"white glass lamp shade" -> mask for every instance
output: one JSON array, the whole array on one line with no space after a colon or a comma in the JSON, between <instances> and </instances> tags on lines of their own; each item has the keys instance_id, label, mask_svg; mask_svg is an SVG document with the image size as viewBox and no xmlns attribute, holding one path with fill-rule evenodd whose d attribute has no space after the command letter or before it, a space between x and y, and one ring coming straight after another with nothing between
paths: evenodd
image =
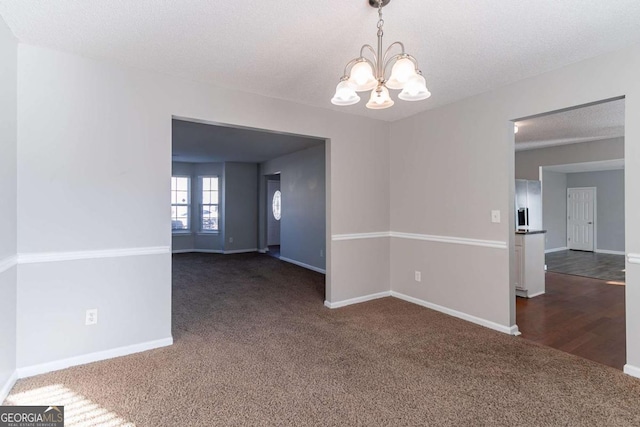
<instances>
[{"instance_id":1,"label":"white glass lamp shade","mask_svg":"<svg viewBox=\"0 0 640 427\"><path fill-rule=\"evenodd\" d=\"M388 89L384 86L381 86L379 91L377 88L372 90L370 99L366 106L367 108L372 109L383 109L388 108L394 105L394 101L390 97Z\"/></svg>"},{"instance_id":2,"label":"white glass lamp shade","mask_svg":"<svg viewBox=\"0 0 640 427\"><path fill-rule=\"evenodd\" d=\"M423 76L417 74L411 77L406 83L403 90L398 96L401 99L407 101L417 101L426 99L430 97L431 95L426 86L426 82Z\"/></svg>"},{"instance_id":3,"label":"white glass lamp shade","mask_svg":"<svg viewBox=\"0 0 640 427\"><path fill-rule=\"evenodd\" d=\"M332 104L340 106L346 106L355 104L359 102L360 98L355 91L352 84L347 81L341 81L336 88L336 92L334 96L331 100Z\"/></svg>"},{"instance_id":4,"label":"white glass lamp shade","mask_svg":"<svg viewBox=\"0 0 640 427\"><path fill-rule=\"evenodd\" d=\"M357 62L352 68L349 79L349 81L353 86L356 91L363 91L370 90L376 87L378 83L373 73L373 70L370 64L366 61Z\"/></svg>"},{"instance_id":5,"label":"white glass lamp shade","mask_svg":"<svg viewBox=\"0 0 640 427\"><path fill-rule=\"evenodd\" d=\"M388 88L393 89L403 89L405 85L409 80L413 76L417 75L414 62L410 59L406 58L401 58L397 60L392 68L392 72L389 80L385 83Z\"/></svg>"}]
</instances>

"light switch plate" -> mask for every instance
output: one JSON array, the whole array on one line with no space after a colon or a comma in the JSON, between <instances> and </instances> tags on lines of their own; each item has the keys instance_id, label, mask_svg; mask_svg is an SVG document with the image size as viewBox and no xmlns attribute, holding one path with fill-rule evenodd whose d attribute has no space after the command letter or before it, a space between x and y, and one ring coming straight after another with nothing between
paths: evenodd
<instances>
[{"instance_id":1,"label":"light switch plate","mask_svg":"<svg viewBox=\"0 0 640 427\"><path fill-rule=\"evenodd\" d=\"M498 210L492 210L491 213L491 222L494 223L500 223L501 221L500 215L500 211Z\"/></svg>"}]
</instances>

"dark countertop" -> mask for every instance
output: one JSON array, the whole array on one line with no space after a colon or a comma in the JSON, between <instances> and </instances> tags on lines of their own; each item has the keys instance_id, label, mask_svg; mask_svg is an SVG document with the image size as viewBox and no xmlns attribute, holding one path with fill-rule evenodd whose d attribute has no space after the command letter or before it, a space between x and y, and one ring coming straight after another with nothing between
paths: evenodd
<instances>
[{"instance_id":1,"label":"dark countertop","mask_svg":"<svg viewBox=\"0 0 640 427\"><path fill-rule=\"evenodd\" d=\"M516 230L515 233L518 234L542 234L547 232L547 230Z\"/></svg>"}]
</instances>

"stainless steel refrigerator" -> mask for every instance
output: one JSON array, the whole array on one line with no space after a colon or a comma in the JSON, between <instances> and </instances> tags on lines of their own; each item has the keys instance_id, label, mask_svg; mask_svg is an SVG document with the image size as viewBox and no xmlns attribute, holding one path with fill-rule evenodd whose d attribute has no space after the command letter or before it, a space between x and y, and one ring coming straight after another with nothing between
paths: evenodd
<instances>
[{"instance_id":1,"label":"stainless steel refrigerator","mask_svg":"<svg viewBox=\"0 0 640 427\"><path fill-rule=\"evenodd\" d=\"M542 206L541 183L540 181L516 179L515 188L515 217L516 230L542 230Z\"/></svg>"}]
</instances>

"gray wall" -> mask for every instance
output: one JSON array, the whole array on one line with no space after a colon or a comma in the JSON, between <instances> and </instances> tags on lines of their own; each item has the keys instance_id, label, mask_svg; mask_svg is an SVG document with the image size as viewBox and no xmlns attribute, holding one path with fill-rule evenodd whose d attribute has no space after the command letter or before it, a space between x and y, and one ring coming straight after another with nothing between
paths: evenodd
<instances>
[{"instance_id":1,"label":"gray wall","mask_svg":"<svg viewBox=\"0 0 640 427\"><path fill-rule=\"evenodd\" d=\"M391 173L391 231L420 234L423 239L409 239L399 235L391 238L391 290L507 327L515 324L515 291L512 286L514 251L514 205L515 167L520 168L520 161L532 154L525 152L514 155L514 138L512 120L625 95L625 113L627 118L640 117L640 44L631 48L594 58L518 82L392 123L390 143ZM626 120L624 148L621 141L602 149L608 158L625 158L625 207L627 219L640 210L640 120ZM640 264L627 262L626 304L627 308L627 358L630 365L640 367L640 309ZM640 254L640 223L630 220L626 224L626 252ZM569 148L556 147L557 163L571 163L595 159L560 158ZM538 179L538 163L516 177ZM503 222L491 223L490 210L501 210ZM445 236L468 239L442 242L429 236ZM413 280L413 270L422 270L422 283ZM504 243L504 248L482 245L486 241ZM472 206L474 215L469 215L464 205Z\"/></svg>"},{"instance_id":2,"label":"gray wall","mask_svg":"<svg viewBox=\"0 0 640 427\"><path fill-rule=\"evenodd\" d=\"M597 235L596 245L598 250L604 250L624 252L625 248L625 218L624 207L625 203L624 186L624 170L603 171L567 174L567 188L584 187L597 187L597 215L596 219Z\"/></svg>"},{"instance_id":3,"label":"gray wall","mask_svg":"<svg viewBox=\"0 0 640 427\"><path fill-rule=\"evenodd\" d=\"M2 390L16 368L16 349L17 269L15 264L17 219L16 209L17 201L17 96L17 43L4 21L0 17L0 199L2 206L0 210L0 390ZM3 399L0 395L0 405Z\"/></svg>"},{"instance_id":4,"label":"gray wall","mask_svg":"<svg viewBox=\"0 0 640 427\"><path fill-rule=\"evenodd\" d=\"M19 265L25 279L18 300L18 329L25 332L18 339L21 358L17 365L48 361L171 337L170 215L168 206L171 170L171 117L195 118L206 121L331 139L331 179L339 183L330 194L333 209L329 224L333 233L354 233L386 230L389 219L388 198L389 167L387 123L379 121L221 88L21 43L18 48L18 136L20 149L18 153L18 217L18 251L27 256L43 252L52 255L50 262ZM336 241L329 249L341 256L327 280L327 301L340 301L388 290L388 251L382 253L374 241L357 241L357 250L340 251L347 243ZM82 325L86 309L100 304L99 319L108 319L117 314L123 318L108 330L93 327L90 341L67 323L68 318ZM125 255L107 260L102 253L106 250L132 249L146 252L149 248L167 253L152 255ZM57 336L61 338L51 350L41 354L37 339L42 336ZM60 295L66 297L64 308L53 308L48 301ZM100 278L72 273L76 268L88 273L94 269L103 273ZM134 271L127 266L143 257L148 258ZM353 265L352 261L371 264L365 272ZM124 286L136 291L135 295L117 292ZM77 258L88 253L95 258L86 261ZM145 307L143 323L139 320L140 306ZM71 254L71 260L61 261L59 255ZM48 206L47 215L42 215L42 205ZM38 334L26 333L39 327Z\"/></svg>"},{"instance_id":5,"label":"gray wall","mask_svg":"<svg viewBox=\"0 0 640 427\"><path fill-rule=\"evenodd\" d=\"M540 179L539 174L539 166L546 166L589 162L607 160L624 159L624 138L610 139L586 142L539 149L519 151L515 152L515 175L516 179L527 179L536 180Z\"/></svg>"},{"instance_id":6,"label":"gray wall","mask_svg":"<svg viewBox=\"0 0 640 427\"><path fill-rule=\"evenodd\" d=\"M290 259L323 270L327 267L325 262L326 244L326 224L325 145L321 145L262 163L260 171L261 176L268 175L280 172L282 199L281 240L281 257ZM265 224L267 200L266 182L263 178L261 185L260 219L261 223L260 244L261 249L266 246L266 228Z\"/></svg>"},{"instance_id":7,"label":"gray wall","mask_svg":"<svg viewBox=\"0 0 640 427\"><path fill-rule=\"evenodd\" d=\"M543 170L542 188L543 216L543 228L547 230L545 238L545 250L550 249L564 248L567 246L566 241L567 234L566 221L566 215L567 195L566 191L567 185L567 174L559 172Z\"/></svg>"},{"instance_id":8,"label":"gray wall","mask_svg":"<svg viewBox=\"0 0 640 427\"><path fill-rule=\"evenodd\" d=\"M191 218L191 222L192 226L190 231L186 233L172 233L172 251L190 251L194 250L209 251L224 251L224 217L223 213L224 205L224 163L200 163L172 162L172 175L191 176L191 182L192 199ZM199 178L201 176L218 176L219 182L219 228L218 233L202 233L200 229L199 216L199 212L201 200L201 184Z\"/></svg>"},{"instance_id":9,"label":"gray wall","mask_svg":"<svg viewBox=\"0 0 640 427\"><path fill-rule=\"evenodd\" d=\"M224 224L224 251L257 250L258 220L258 165L254 163L246 163L226 162L225 167Z\"/></svg>"},{"instance_id":10,"label":"gray wall","mask_svg":"<svg viewBox=\"0 0 640 427\"><path fill-rule=\"evenodd\" d=\"M328 140L329 235L393 231L503 242L506 248L390 237L331 240L328 248L327 301L336 302L393 290L507 327L515 323L515 298L510 279L513 243L514 136L511 120L625 95L626 117L640 117L640 45L577 63L390 124L366 118L225 89L27 45L18 46L18 130L19 139L18 166L18 250L23 253L96 251L115 248L166 248L167 254L153 255L135 271L127 269L134 255L110 259L58 261L20 265L21 276L28 277L30 300L18 299L18 320L38 327L38 335L20 335L21 354L38 354L37 336L60 336L51 354L41 354L41 360L53 361L58 356L76 355L170 336L171 331L169 250L171 242L167 197L171 167L171 116L177 116L324 138ZM626 120L625 135L626 219L640 210L640 120ZM627 262L627 362L640 368L640 264ZM89 341L72 328L59 328L69 317L82 322L87 303L100 302L103 316L121 315L122 322L114 323L111 331L96 331ZM626 245L629 253L640 254L640 224L631 220L626 223ZM97 287L83 288L93 277L68 273L77 267L86 272L106 264ZM154 324L139 323L139 305L154 307L145 313ZM136 296L105 290L120 289L121 282L136 290ZM63 309L52 307L49 301L59 295L67 297ZM490 223L490 210L501 210L503 223ZM423 269L422 283L413 282L413 268ZM478 214L470 217L459 201L472 205ZM82 299L72 291L87 288ZM49 206L46 217L38 207ZM32 317L23 319L22 308Z\"/></svg>"},{"instance_id":11,"label":"gray wall","mask_svg":"<svg viewBox=\"0 0 640 427\"><path fill-rule=\"evenodd\" d=\"M267 218L267 246L276 245L280 245L280 235L281 229L280 224L280 220L275 218L272 207L273 199L275 192L280 190L281 188L279 177L277 175L277 180L274 178L268 178L267 185L267 198L266 202Z\"/></svg>"}]
</instances>

